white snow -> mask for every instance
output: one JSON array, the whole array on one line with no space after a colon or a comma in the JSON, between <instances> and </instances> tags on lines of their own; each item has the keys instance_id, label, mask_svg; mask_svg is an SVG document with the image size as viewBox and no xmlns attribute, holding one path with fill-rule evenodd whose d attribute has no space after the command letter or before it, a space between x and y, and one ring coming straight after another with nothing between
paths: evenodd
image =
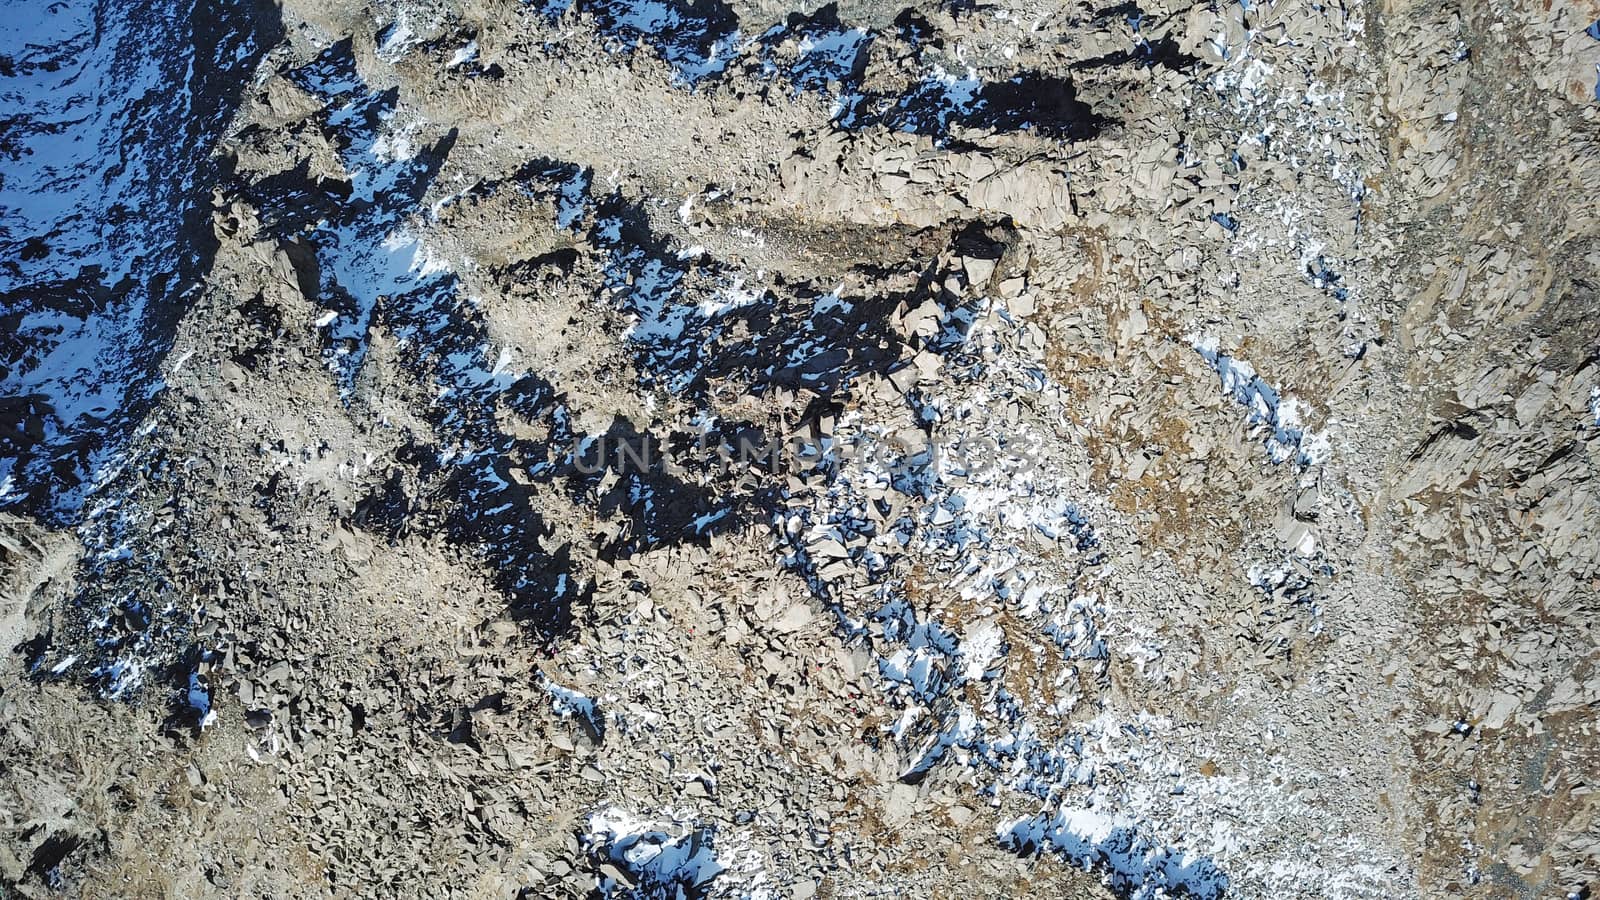
<instances>
[{"instance_id":1,"label":"white snow","mask_svg":"<svg viewBox=\"0 0 1600 900\"><path fill-rule=\"evenodd\" d=\"M774 520L774 535L792 549L787 561L809 580L819 601L832 606L846 632L870 636L892 724L885 732L913 762L901 777L917 781L936 765L965 765L992 779L984 793L1036 801L1039 814L1000 824L996 838L1019 851L1045 849L1101 874L1127 897L1220 896L1225 886L1269 896L1289 895L1306 883L1333 885L1330 896L1353 898L1381 893L1398 861L1340 831L1339 813L1302 800L1300 787L1327 777L1313 770L1209 779L1195 772L1195 760L1208 758L1207 734L1082 693L1078 682L1109 678L1114 654L1148 679L1163 680L1164 643L1156 623L1109 610L1093 582L1111 573L1104 565L1088 580L1062 572L1060 558L1099 559L1099 536L1091 525L1082 486L1046 457L1030 459L1019 448L1052 446L1053 437L1001 419L997 412L1025 392L1043 404L1060 404L1064 393L1046 377L1040 386L1002 335L1010 325L993 310L968 311L969 330L951 335L939 378L910 404L919 421L934 423L930 447L919 449L896 440L897 427L870 423L859 410L842 415L831 433L835 449L824 454L833 476L825 491L797 500ZM1031 628L1047 642L1029 650L1056 673L1048 696L1024 702L987 674L1017 628ZM976 610L960 641L939 617L907 603L878 549L914 560L927 587L969 600ZM1253 414L1275 419L1277 429L1301 428L1296 411L1246 365L1223 360L1223 384ZM840 558L835 546L871 527L860 512L867 493L888 489L911 501L910 514L881 528L864 550ZM1325 837L1278 851L1262 851L1302 822L1314 822ZM877 583L880 603L865 616L847 600L850 583ZM1008 611L1005 628L991 627L999 610ZM1041 534L1056 548L1040 555Z\"/></svg>"},{"instance_id":2,"label":"white snow","mask_svg":"<svg viewBox=\"0 0 1600 900\"><path fill-rule=\"evenodd\" d=\"M395 19L382 34L382 40L375 52L382 61L393 63L421 39L412 26L408 11L402 7Z\"/></svg>"},{"instance_id":3,"label":"white snow","mask_svg":"<svg viewBox=\"0 0 1600 900\"><path fill-rule=\"evenodd\" d=\"M1002 844L1012 848L1047 848L1076 861L1083 869L1107 871L1110 882L1132 900L1150 900L1184 893L1200 900L1213 900L1224 895L1230 882L1210 859L1147 840L1140 833L1137 824L1125 816L1100 812L1090 808L1063 808L1055 812L1003 823L995 830Z\"/></svg>"},{"instance_id":4,"label":"white snow","mask_svg":"<svg viewBox=\"0 0 1600 900\"><path fill-rule=\"evenodd\" d=\"M589 815L583 842L592 855L622 868L644 896L684 896L703 889L729 867L717 857L712 845L713 831L710 827L691 829L682 834L676 835L617 806L608 806ZM607 895L618 886L602 875L600 891Z\"/></svg>"},{"instance_id":5,"label":"white snow","mask_svg":"<svg viewBox=\"0 0 1600 900\"><path fill-rule=\"evenodd\" d=\"M0 247L7 263L0 275L0 293L27 298L12 336L27 350L8 362L0 384L0 397L37 397L44 425L40 457L24 472L16 459L0 459L0 505L16 499L28 485L50 477L48 451L89 432L105 442L95 458L112 459L114 431L103 423L162 388L156 357L166 350L147 320L157 304L175 302L187 286L170 278L183 258L182 230L199 168L209 151L207 135L222 123L203 121L188 85L197 64L186 27L187 5L171 0L132 4L80 2L7 4L5 28L0 28L0 56L9 62L0 90L0 120L12 123L4 175L0 180ZM80 511L85 490L62 488L51 498L53 508L66 519ZM212 52L249 55L251 36L238 35ZM109 299L83 303L99 289L109 290ZM85 481L98 478L93 468L76 474ZM59 293L61 304L38 302Z\"/></svg>"},{"instance_id":6,"label":"white snow","mask_svg":"<svg viewBox=\"0 0 1600 900\"><path fill-rule=\"evenodd\" d=\"M1266 428L1264 443L1273 462L1280 463L1293 459L1301 468L1326 463L1332 448L1326 437L1307 428L1301 422L1299 401L1284 397L1257 374L1253 366L1222 351L1216 338L1192 334L1189 339L1193 347L1218 374L1222 391L1245 408L1248 422Z\"/></svg>"},{"instance_id":7,"label":"white snow","mask_svg":"<svg viewBox=\"0 0 1600 900\"><path fill-rule=\"evenodd\" d=\"M994 621L982 620L969 626L959 651L962 662L961 676L969 682L983 679L991 663L1002 655L1004 642L1004 630Z\"/></svg>"},{"instance_id":8,"label":"white snow","mask_svg":"<svg viewBox=\"0 0 1600 900\"><path fill-rule=\"evenodd\" d=\"M557 715L564 717L576 715L595 720L597 707L594 700L581 692L568 688L546 679L543 686L552 698L552 706Z\"/></svg>"},{"instance_id":9,"label":"white snow","mask_svg":"<svg viewBox=\"0 0 1600 900\"><path fill-rule=\"evenodd\" d=\"M447 66L451 68L456 68L471 62L477 58L478 52L478 42L474 39L455 51Z\"/></svg>"}]
</instances>

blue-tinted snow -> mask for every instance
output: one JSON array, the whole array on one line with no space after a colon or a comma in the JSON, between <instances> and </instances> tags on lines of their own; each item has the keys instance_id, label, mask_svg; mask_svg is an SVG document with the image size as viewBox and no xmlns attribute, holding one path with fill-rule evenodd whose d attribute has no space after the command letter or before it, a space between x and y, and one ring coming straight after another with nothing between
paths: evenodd
<instances>
[{"instance_id":1,"label":"blue-tinted snow","mask_svg":"<svg viewBox=\"0 0 1600 900\"><path fill-rule=\"evenodd\" d=\"M985 81L972 69L953 75L935 60L926 62L924 76L899 92L863 92L863 75L871 47L880 34L840 21L836 4L829 4L808 15L798 13L745 41L732 8L720 0L530 0L544 14L554 20L574 11L590 16L599 33L615 40L626 51L641 43L674 67L679 81L691 88L716 81L739 59L752 59L768 77L785 79L795 91L832 95L834 124L843 129L879 127L944 138L953 125L997 132L1029 131L1049 139L1083 140L1096 134L1106 121L1077 99L1072 81L1031 71ZM776 62L776 50L786 41L794 42L793 58Z\"/></svg>"},{"instance_id":2,"label":"blue-tinted snow","mask_svg":"<svg viewBox=\"0 0 1600 900\"><path fill-rule=\"evenodd\" d=\"M392 21L381 29L377 35L376 56L387 62L394 62L420 41L421 37L414 29L410 14L403 6Z\"/></svg>"},{"instance_id":3,"label":"blue-tinted snow","mask_svg":"<svg viewBox=\"0 0 1600 900\"><path fill-rule=\"evenodd\" d=\"M981 710L966 703L957 687L989 681L1007 652L1000 629L979 622L960 637L938 621L919 614L900 594L895 580L881 571L868 578L888 601L870 615L865 631L881 649L877 667L891 698L901 697L902 713L891 734L912 760L900 779L915 784L955 751L967 765L992 773L998 786L1047 802L1058 799L1066 786L1090 786L1105 762L1096 757L1094 731L1070 731L1053 741L1043 738L1019 703L997 684L982 690L993 698ZM839 602L809 549L820 535L834 541L872 534L870 523L856 512L862 502L857 491L902 485L931 506L959 513L904 522L906 548L921 548L925 560L956 551L941 576L955 588L976 587L976 596L1043 620L1042 632L1056 638L1065 659L1103 667L1107 655L1096 624L1097 602L1039 581L1010 554L1003 533L1028 529L1031 519L1058 520L1050 530L1072 538L1079 552L1096 553L1099 542L1082 513L1072 504L1032 503L1008 492L1005 500L961 495L971 487L938 471L898 480L885 471L872 475L874 465L838 467L823 508L835 510L819 521L814 507L794 506L780 528L794 548L790 560L818 590L821 600ZM1001 826L1000 843L1022 853L1048 845L1090 871L1103 872L1130 896L1153 897L1186 889L1201 897L1218 897L1228 881L1212 861L1142 837L1133 820L1120 819L1108 827L1073 812ZM932 457L856 454L855 459L887 460L886 466L930 464ZM883 566L868 550L849 562L870 572ZM1005 524L1014 505L1038 510ZM849 613L835 606L847 629L854 627Z\"/></svg>"},{"instance_id":4,"label":"blue-tinted snow","mask_svg":"<svg viewBox=\"0 0 1600 900\"><path fill-rule=\"evenodd\" d=\"M893 363L897 350L883 320L893 301L877 297L870 303L804 288L780 293L763 283L764 273L742 273L706 256L701 247L682 248L653 230L643 208L614 194L594 200L594 223L587 240L604 254L603 282L597 300L626 316L625 339L634 356L642 387L690 396L704 392L710 379L736 377L757 393L779 385L832 393L849 383L864 370L882 370Z\"/></svg>"},{"instance_id":5,"label":"blue-tinted snow","mask_svg":"<svg viewBox=\"0 0 1600 900\"><path fill-rule=\"evenodd\" d=\"M602 552L622 553L692 538L736 523L709 505L710 494L660 469L659 453L646 454L653 462L627 470L619 455L623 447L638 451L661 442L619 419L606 434L574 434L571 415L558 389L533 373L520 371L508 349L493 346L478 302L464 291L454 264L432 249L426 235L455 197L425 201L450 145L449 136L424 146L392 92L369 89L356 69L349 44L343 42L288 75L327 103L321 116L350 173L349 201L294 203L287 210L265 205L263 218L315 248L322 277L320 302L328 308L316 325L327 337L327 357L347 398L356 400L371 331L381 327L395 337L402 364L435 400L420 412L431 424L431 444L405 451L426 461L418 471L446 536L480 553L511 602L511 614L533 623L547 638L563 633L590 586L572 573L568 549L543 547L547 531L527 483L555 484L592 500L598 490L603 516L622 515L618 532ZM722 285L728 304L685 303L682 288L696 268L695 254L676 252L651 235L635 210L613 197L597 203L589 195L592 174L576 165L534 159L507 178L474 186L469 194L511 190L551 202L557 227L581 235L609 261L596 298L632 316L627 342L640 350L643 370L666 379L700 361L688 333L710 335L720 318L751 300L736 281ZM356 519L362 527L396 536L410 526L411 489L397 475L358 505ZM522 439L502 426L505 416L543 424L544 440ZM559 254L518 264L536 271L547 264L569 269L576 257ZM720 280L714 273L692 277L697 287Z\"/></svg>"},{"instance_id":6,"label":"blue-tinted snow","mask_svg":"<svg viewBox=\"0 0 1600 900\"><path fill-rule=\"evenodd\" d=\"M111 699L135 696L156 683L169 681L172 647L194 643L194 623L187 609L166 591L166 580L159 571L161 560L141 551L140 542L147 535L160 532L164 527L152 512L173 497L172 467L168 459L144 446L151 426L148 422L134 435L129 452L119 460L112 479L87 499L75 534L84 549L76 576L79 591L69 608L75 630L81 629L93 647L84 667L79 667L87 684ZM35 659L34 674L51 669L59 676L72 668ZM184 691L181 699L187 703L201 696ZM202 722L209 707L195 716ZM153 505L150 491L159 499Z\"/></svg>"},{"instance_id":7,"label":"blue-tinted snow","mask_svg":"<svg viewBox=\"0 0 1600 900\"><path fill-rule=\"evenodd\" d=\"M1349 299L1349 290L1343 283L1343 277L1325 256L1319 254L1306 264L1306 273L1308 278L1315 287L1326 292L1337 301L1342 303Z\"/></svg>"},{"instance_id":8,"label":"blue-tinted snow","mask_svg":"<svg viewBox=\"0 0 1600 900\"><path fill-rule=\"evenodd\" d=\"M863 98L856 108L848 111L841 117L841 125L851 127L877 120L884 121L897 130L920 134L937 135L947 133L951 124L972 117L981 106L980 93L984 84L970 68L963 74L950 73L937 65L903 95L896 98ZM873 105L885 105L887 109L876 115L871 115Z\"/></svg>"},{"instance_id":9,"label":"blue-tinted snow","mask_svg":"<svg viewBox=\"0 0 1600 900\"><path fill-rule=\"evenodd\" d=\"M1041 627L1040 632L1050 638L1062 653L1064 659L1099 661L1109 659L1109 653L1100 633L1099 623L1104 613L1103 606L1092 596L1078 596L1068 601L1064 608Z\"/></svg>"},{"instance_id":10,"label":"blue-tinted snow","mask_svg":"<svg viewBox=\"0 0 1600 900\"><path fill-rule=\"evenodd\" d=\"M1030 623L1059 647L1063 683L1106 678L1110 656L1101 633L1104 605L1069 573L1091 576L1104 561L1098 536L1081 507L1062 495L1067 489L1028 467L1016 448L1037 445L1042 435L997 441L983 412L1024 391L1054 396L1048 380L1042 389L1004 349L1018 323L997 310L980 316L969 309L958 326L928 342L943 349L945 378L972 395L908 393L907 404L941 441L939 448L904 447L858 417L846 416L826 442L815 470L823 485L794 494L773 522L791 566L834 613L849 638L869 642L896 722L884 732L909 760L900 780L916 784L940 764L968 765L988 782L981 792L996 799L1003 790L1040 803L1045 813L1000 827L1000 843L1022 852L1048 847L1113 882L1125 895L1154 898L1187 892L1216 898L1228 881L1212 859L1186 851L1170 824L1151 825L1130 812L1107 825L1072 812L1131 799L1123 777L1164 778L1169 764L1145 759L1160 740L1145 733L1153 724L1104 716L1066 726L1078 695L1059 686L1055 705L1044 711L1018 700L997 676L1010 652L1004 630L987 617L1004 611L1015 622ZM916 560L926 578L984 611L957 631L910 601L900 575L907 560ZM867 512L872 496L887 491L905 495L907 512L881 526ZM1061 561L1047 574L1026 547L1039 534L1057 539ZM960 450L962 443L987 438L978 452Z\"/></svg>"},{"instance_id":11,"label":"blue-tinted snow","mask_svg":"<svg viewBox=\"0 0 1600 900\"><path fill-rule=\"evenodd\" d=\"M600 34L615 39L625 50L642 41L673 67L684 82L692 86L707 78L721 74L740 51L740 36L737 16L729 6L717 0L530 0L531 4L553 20L573 11L591 16Z\"/></svg>"},{"instance_id":12,"label":"blue-tinted snow","mask_svg":"<svg viewBox=\"0 0 1600 900\"><path fill-rule=\"evenodd\" d=\"M0 123L0 153L5 159L0 178L0 398L0 508L34 499L36 512L57 525L75 520L97 475L108 465L161 382L159 362L170 347L174 322L206 266L200 237L214 164L208 155L256 58L272 40L244 3L218 3L198 17L192 0L123 4L68 0L11 4L0 37Z\"/></svg>"},{"instance_id":13,"label":"blue-tinted snow","mask_svg":"<svg viewBox=\"0 0 1600 900\"><path fill-rule=\"evenodd\" d=\"M772 59L773 49L787 39L795 42L795 60L780 73L788 79L796 91L826 93L836 89L842 98L854 95L861 79L868 50L876 36L865 28L847 26L838 18L837 4L828 4L809 16L794 13L786 23L773 26L759 39L767 75L780 74L779 66Z\"/></svg>"},{"instance_id":14,"label":"blue-tinted snow","mask_svg":"<svg viewBox=\"0 0 1600 900\"><path fill-rule=\"evenodd\" d=\"M605 731L605 723L596 700L580 692L561 685L545 677L542 682L545 690L552 697L552 707L555 713L562 717L577 717L597 740L603 738Z\"/></svg>"},{"instance_id":15,"label":"blue-tinted snow","mask_svg":"<svg viewBox=\"0 0 1600 900\"><path fill-rule=\"evenodd\" d=\"M822 91L831 82L845 82L859 78L859 68L873 37L864 27L819 32L805 35L799 47L799 61L789 70L789 77L799 87Z\"/></svg>"},{"instance_id":16,"label":"blue-tinted snow","mask_svg":"<svg viewBox=\"0 0 1600 900\"><path fill-rule=\"evenodd\" d=\"M212 694L209 686L201 674L192 671L188 676L184 699L185 704L194 717L197 727L204 728L212 724L216 718L216 714L212 707Z\"/></svg>"},{"instance_id":17,"label":"blue-tinted snow","mask_svg":"<svg viewBox=\"0 0 1600 900\"><path fill-rule=\"evenodd\" d=\"M1078 98L1072 80L1031 71L986 81L970 68L963 74L950 73L936 63L920 81L902 94L868 94L838 119L841 127L854 128L879 123L896 130L944 138L954 125L995 133L1028 132L1050 140L1081 140L1093 137L1107 121Z\"/></svg>"},{"instance_id":18,"label":"blue-tinted snow","mask_svg":"<svg viewBox=\"0 0 1600 900\"><path fill-rule=\"evenodd\" d=\"M600 896L644 899L702 897L715 878L729 867L716 857L715 828L711 826L693 826L677 835L614 806L591 813L581 840L585 850L596 863L610 863L625 872L633 884L625 885L606 875L600 875L598 890Z\"/></svg>"},{"instance_id":19,"label":"blue-tinted snow","mask_svg":"<svg viewBox=\"0 0 1600 900\"><path fill-rule=\"evenodd\" d=\"M516 441L500 430L495 411L509 406L537 417L555 412L553 392L542 381L516 371L502 349L492 346L472 299L462 294L452 265L431 253L418 231L429 224L429 208L421 202L448 149L448 139L418 148L407 134L396 132L394 93L369 89L356 70L348 41L331 47L289 76L327 103L324 120L337 137L352 186L350 202L300 234L316 251L322 276L321 300L331 308L317 323L326 335L328 361L347 397L354 394L373 328L384 327L395 337L404 360L440 402L426 411L438 440L424 469L439 480L438 490L453 500L443 525L446 534L485 555L516 614L528 616L549 633L561 630L581 589L567 576L565 559L539 546L545 530L538 514L509 475L507 455ZM393 481L358 507L358 519L376 530L404 528L409 502L401 485Z\"/></svg>"},{"instance_id":20,"label":"blue-tinted snow","mask_svg":"<svg viewBox=\"0 0 1600 900\"><path fill-rule=\"evenodd\" d=\"M1123 816L1091 809L1064 808L1053 813L1044 813L1000 825L996 831L1002 845L1024 855L1047 851L1057 853L1090 870L1106 872L1119 895L1135 900L1154 900L1161 897L1187 896L1202 900L1215 900L1225 895L1230 881L1210 858L1186 853L1142 836L1137 824Z\"/></svg>"},{"instance_id":21,"label":"blue-tinted snow","mask_svg":"<svg viewBox=\"0 0 1600 900\"><path fill-rule=\"evenodd\" d=\"M1245 408L1248 422L1266 428L1265 445L1274 464L1292 460L1304 467L1325 462L1329 451L1327 439L1304 427L1299 421L1297 403L1280 397L1279 393L1257 374L1251 365L1219 350L1216 340L1196 338L1193 342L1194 348L1218 375L1222 391Z\"/></svg>"},{"instance_id":22,"label":"blue-tinted snow","mask_svg":"<svg viewBox=\"0 0 1600 900\"><path fill-rule=\"evenodd\" d=\"M450 68L460 67L476 60L479 50L477 42L474 38L455 51L447 65Z\"/></svg>"},{"instance_id":23,"label":"blue-tinted snow","mask_svg":"<svg viewBox=\"0 0 1600 900\"><path fill-rule=\"evenodd\" d=\"M448 144L418 150L404 134L395 135L396 98L392 91L369 90L357 70L349 41L329 47L312 62L290 73L290 78L326 103L325 124L339 136L340 156L350 177L350 197L307 231L307 238L319 248L322 299L333 308L318 323L325 333L329 365L339 376L348 395L367 353L369 333L379 299L437 288L447 275L446 267L428 257L420 240L406 227Z\"/></svg>"},{"instance_id":24,"label":"blue-tinted snow","mask_svg":"<svg viewBox=\"0 0 1600 900\"><path fill-rule=\"evenodd\" d=\"M1291 556L1276 566L1253 565L1247 572L1248 581L1267 598L1268 604L1260 609L1259 616L1263 624L1263 631L1273 636L1266 640L1276 649L1286 652L1290 650L1290 637L1278 633L1271 627L1282 621L1295 620L1303 622L1306 631L1314 635L1323 633L1324 626L1321 599L1316 592L1316 583L1305 562Z\"/></svg>"}]
</instances>

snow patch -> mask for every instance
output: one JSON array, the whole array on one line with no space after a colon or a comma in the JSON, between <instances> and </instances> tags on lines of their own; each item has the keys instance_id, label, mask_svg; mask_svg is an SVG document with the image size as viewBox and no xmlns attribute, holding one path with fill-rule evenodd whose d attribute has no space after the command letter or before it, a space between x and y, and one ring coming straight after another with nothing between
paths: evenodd
<instances>
[{"instance_id":1,"label":"snow patch","mask_svg":"<svg viewBox=\"0 0 1600 900\"><path fill-rule=\"evenodd\" d=\"M1273 463L1281 463L1293 459L1301 468L1325 463L1331 455L1331 446L1326 436L1315 432L1303 425L1300 415L1301 405L1297 400L1286 398L1259 376L1250 364L1221 351L1216 338L1193 335L1189 338L1193 347L1218 375L1222 391L1246 409L1247 421L1266 428L1265 444Z\"/></svg>"},{"instance_id":2,"label":"snow patch","mask_svg":"<svg viewBox=\"0 0 1600 900\"><path fill-rule=\"evenodd\" d=\"M1043 813L1001 824L995 831L1002 846L1024 855L1047 850L1063 855L1089 871L1102 871L1112 887L1131 900L1147 900L1176 895L1190 896L1200 900L1215 900L1225 894L1230 882L1211 859L1148 840L1128 817L1082 808L1064 808L1052 814Z\"/></svg>"},{"instance_id":3,"label":"snow patch","mask_svg":"<svg viewBox=\"0 0 1600 900\"><path fill-rule=\"evenodd\" d=\"M623 896L645 898L699 897L712 881L729 867L717 857L714 847L715 828L711 826L698 826L678 834L612 805L590 815L582 842L590 855L598 863L608 863L620 869L631 883L624 883L602 872L597 889L602 897Z\"/></svg>"}]
</instances>

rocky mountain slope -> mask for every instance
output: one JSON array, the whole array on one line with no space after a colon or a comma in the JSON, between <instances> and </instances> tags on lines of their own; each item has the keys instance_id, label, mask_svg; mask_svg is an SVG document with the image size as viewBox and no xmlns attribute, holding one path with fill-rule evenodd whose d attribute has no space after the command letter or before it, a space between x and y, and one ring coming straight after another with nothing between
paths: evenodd
<instances>
[{"instance_id":1,"label":"rocky mountain slope","mask_svg":"<svg viewBox=\"0 0 1600 900\"><path fill-rule=\"evenodd\" d=\"M776 4L760 0L213 2L128 7L74 0L19 13L0 44L0 321L0 638L0 883L17 896L988 897L1587 897L1600 883L1599 593L1600 323L1600 3L1405 2Z\"/></svg>"}]
</instances>

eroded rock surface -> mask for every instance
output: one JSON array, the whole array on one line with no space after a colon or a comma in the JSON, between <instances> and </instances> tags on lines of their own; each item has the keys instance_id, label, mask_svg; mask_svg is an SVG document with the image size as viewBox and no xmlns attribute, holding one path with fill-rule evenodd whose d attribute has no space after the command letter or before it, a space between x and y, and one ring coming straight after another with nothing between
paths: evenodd
<instances>
[{"instance_id":1,"label":"eroded rock surface","mask_svg":"<svg viewBox=\"0 0 1600 900\"><path fill-rule=\"evenodd\" d=\"M0 627L10 654L0 672L0 884L21 896L986 897L1586 897L1600 884L1597 771L1600 390L1598 6L1452 3L930 3L605 0L508 4L458 0L117 7L74 1L22 13L0 45L1 242Z\"/></svg>"}]
</instances>

